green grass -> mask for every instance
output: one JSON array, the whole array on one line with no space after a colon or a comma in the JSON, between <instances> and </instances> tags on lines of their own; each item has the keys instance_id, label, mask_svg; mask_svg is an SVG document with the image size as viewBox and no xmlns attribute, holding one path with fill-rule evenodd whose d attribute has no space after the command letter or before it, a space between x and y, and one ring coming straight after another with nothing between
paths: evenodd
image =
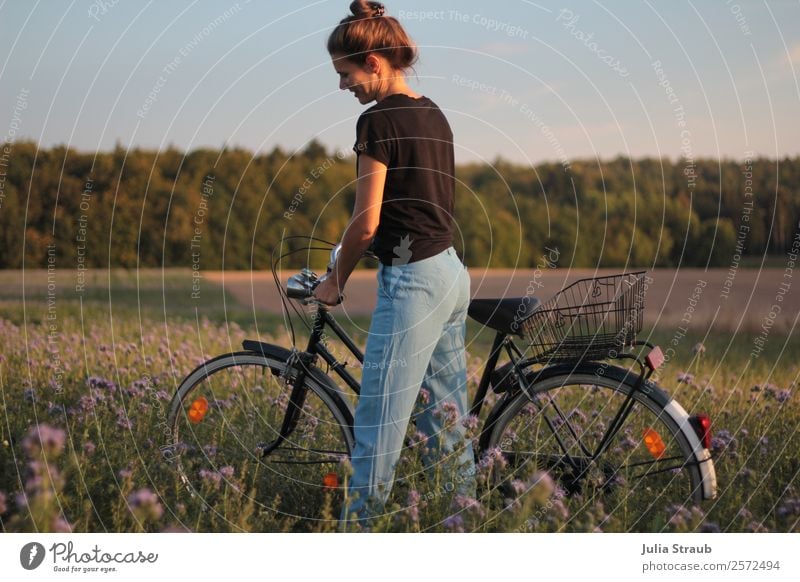
<instances>
[{"instance_id":1,"label":"green grass","mask_svg":"<svg viewBox=\"0 0 800 582\"><path fill-rule=\"evenodd\" d=\"M49 318L45 281L29 288L24 307L12 277L0 278L0 335L3 339L0 369L0 517L3 531L59 531L69 526L75 531L158 531L180 529L211 531L330 531L336 528L334 495L320 510L321 521L306 523L277 512L281 496L252 496L244 472L216 487L212 481L198 496L190 497L158 450L164 441L163 422L171 395L184 376L205 358L237 349L246 336L286 345L288 339L280 317L248 313L207 282L200 302L191 302L189 272L166 272L163 278L150 274L138 281L132 273L114 273L110 284L100 277L79 297L65 280L60 280L54 319ZM719 498L696 507L664 506L636 528L648 531L797 531L800 517L800 457L800 407L797 394L800 344L774 334L758 359L751 358L752 338L719 334L703 338L689 334L675 346L675 355L659 373L658 382L691 412L710 412L718 440L715 460L720 488ZM404 451L399 481L390 499L387 515L374 528L380 531L626 531L630 514L645 511L640 507L622 507L590 494L560 498L544 484L532 486L513 511L505 511L487 497L477 505L466 504L454 519L453 494L442 487L460 468L443 463L425 477L418 450ZM468 327L470 395L474 392L493 335L471 322ZM367 319L343 322L363 347ZM649 339L669 347L674 330L656 330ZM696 356L692 348L702 340L706 351Z\"/></svg>"}]
</instances>

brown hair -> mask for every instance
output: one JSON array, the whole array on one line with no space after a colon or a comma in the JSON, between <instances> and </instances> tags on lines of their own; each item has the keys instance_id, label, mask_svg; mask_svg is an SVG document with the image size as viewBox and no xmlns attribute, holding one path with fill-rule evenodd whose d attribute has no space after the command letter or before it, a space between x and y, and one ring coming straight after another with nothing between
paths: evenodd
<instances>
[{"instance_id":1,"label":"brown hair","mask_svg":"<svg viewBox=\"0 0 800 582\"><path fill-rule=\"evenodd\" d=\"M350 4L351 14L340 21L328 38L327 49L330 55L340 55L363 66L369 53L378 53L385 57L393 68L403 70L410 68L417 61L417 51L416 47L398 20L393 17L384 15L385 8L381 2L357 0Z\"/></svg>"}]
</instances>

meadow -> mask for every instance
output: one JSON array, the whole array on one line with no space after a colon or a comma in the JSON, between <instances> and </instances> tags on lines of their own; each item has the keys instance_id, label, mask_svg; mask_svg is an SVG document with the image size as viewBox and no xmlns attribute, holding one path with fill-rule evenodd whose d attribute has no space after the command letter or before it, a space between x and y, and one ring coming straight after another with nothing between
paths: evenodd
<instances>
[{"instance_id":1,"label":"meadow","mask_svg":"<svg viewBox=\"0 0 800 582\"><path fill-rule=\"evenodd\" d=\"M209 280L203 280L199 294L191 270L86 271L82 288L76 289L75 272L0 272L0 521L3 531L139 532L144 531L336 531L336 497L331 494L317 521L309 523L277 510L278 498L255 499L234 485L245 474L226 479L207 473L201 495L189 496L160 450L167 405L179 382L190 370L212 355L238 350L243 339L252 338L288 345L283 317L252 308ZM688 410L709 412L713 423L713 451L719 484L718 498L698 505L670 503L635 528L645 531L795 532L800 524L800 404L797 392L800 346L789 325L776 326L760 352L753 356L753 335L706 327L691 327L676 340L675 325L651 325L644 331L649 340L674 348L657 381ZM393 492L386 516L375 531L628 531L630 520L599 497L567 496L544 475L521 503L499 509L483 499L435 493L435 484L449 469L442 464L434 478L410 478ZM492 336L471 322L467 330L470 395L474 393ZM368 316L342 318L345 325L363 347ZM421 475L419 454L408 450L403 459L410 475Z\"/></svg>"}]
</instances>

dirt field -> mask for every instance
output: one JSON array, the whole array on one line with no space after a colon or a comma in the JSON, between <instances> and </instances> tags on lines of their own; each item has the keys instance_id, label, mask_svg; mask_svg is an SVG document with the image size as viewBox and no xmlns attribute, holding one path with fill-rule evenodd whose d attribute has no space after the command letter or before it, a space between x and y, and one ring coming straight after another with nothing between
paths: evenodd
<instances>
[{"instance_id":1,"label":"dirt field","mask_svg":"<svg viewBox=\"0 0 800 582\"><path fill-rule=\"evenodd\" d=\"M792 284L792 278L784 276L784 269L740 270L735 272L719 269L705 271L701 269L659 269L648 272L652 280L648 287L645 317L648 324L657 324L658 328L687 327L695 331L714 331L759 332L764 324L773 331L790 332L796 324L800 307L800 279L787 290L781 284ZM618 270L556 270L545 271L523 270L471 270L472 297L524 297L527 293L544 301L567 284L581 278L618 273ZM269 312L279 312L281 304L270 273L224 272L203 272L204 278L221 285L246 307ZM374 271L359 271L354 274L347 286L345 304L338 309L357 315L370 314L374 308L376 287ZM781 310L776 314L773 305Z\"/></svg>"}]
</instances>

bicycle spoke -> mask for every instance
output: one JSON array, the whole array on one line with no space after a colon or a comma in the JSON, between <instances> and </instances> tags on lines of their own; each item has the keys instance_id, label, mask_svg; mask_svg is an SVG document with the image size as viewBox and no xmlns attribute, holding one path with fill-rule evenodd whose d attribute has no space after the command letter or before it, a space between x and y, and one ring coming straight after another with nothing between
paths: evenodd
<instances>
[{"instance_id":1,"label":"bicycle spoke","mask_svg":"<svg viewBox=\"0 0 800 582\"><path fill-rule=\"evenodd\" d=\"M238 356L236 363L202 376L194 384L173 421L178 440L179 466L183 479L194 493L202 499L209 508L216 509L218 496L229 486L246 495L261 509L312 521L321 518L321 510L329 498L341 496L338 474L341 470L341 460L348 458L350 453L346 421L332 412L332 408L313 390L304 388L302 398L291 399L292 386L286 387L283 363L277 361L267 366L264 358L254 356ZM263 456L264 443L280 438L275 449ZM295 416L288 431L284 423L288 410ZM247 357L262 364L247 364Z\"/></svg>"},{"instance_id":2,"label":"bicycle spoke","mask_svg":"<svg viewBox=\"0 0 800 582\"><path fill-rule=\"evenodd\" d=\"M498 471L494 483L502 500L516 495L510 486L515 482L529 483L541 470L547 470L567 494L580 495L580 507L591 507L590 499L601 497L607 510L624 518L624 528L634 529L653 520L663 519L658 512L673 503L681 502L696 495L699 472L691 454L691 448L677 426L669 424L662 408L642 394L630 399L631 387L614 380L588 374L576 374L540 381L528 388L534 398L530 400L522 393L516 395L494 425L489 447L499 445L508 466Z\"/></svg>"}]
</instances>

